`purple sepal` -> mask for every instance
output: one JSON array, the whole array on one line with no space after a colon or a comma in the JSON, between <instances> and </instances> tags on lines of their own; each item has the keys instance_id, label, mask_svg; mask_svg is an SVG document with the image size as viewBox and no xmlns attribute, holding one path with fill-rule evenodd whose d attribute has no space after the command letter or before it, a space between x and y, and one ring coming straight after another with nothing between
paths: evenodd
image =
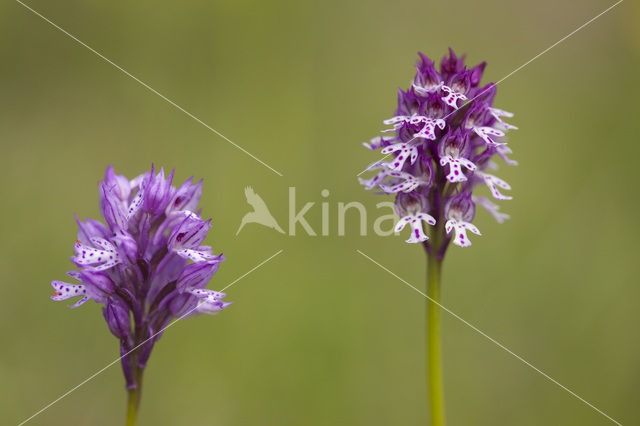
<instances>
[{"instance_id":1,"label":"purple sepal","mask_svg":"<svg viewBox=\"0 0 640 426\"><path fill-rule=\"evenodd\" d=\"M211 227L210 222L212 220L203 221L199 216L194 213L188 212L184 212L184 218L176 228L169 234L168 245L169 249L184 248L197 248L204 240L208 231Z\"/></svg>"},{"instance_id":2,"label":"purple sepal","mask_svg":"<svg viewBox=\"0 0 640 426\"><path fill-rule=\"evenodd\" d=\"M187 210L188 211L194 211L198 205L202 192L202 180L195 184L192 184L193 177L191 177L176 190L169 202L166 209L166 213L168 216L171 212Z\"/></svg>"},{"instance_id":3,"label":"purple sepal","mask_svg":"<svg viewBox=\"0 0 640 426\"><path fill-rule=\"evenodd\" d=\"M120 350L121 358L121 364L126 384L126 389L129 390L135 389L137 386L133 375L131 363L131 349L127 344L126 340L121 340Z\"/></svg>"},{"instance_id":4,"label":"purple sepal","mask_svg":"<svg viewBox=\"0 0 640 426\"><path fill-rule=\"evenodd\" d=\"M475 204L472 200L470 193L462 193L449 198L445 203L445 217L450 219L455 218L462 221L471 222L475 215Z\"/></svg>"},{"instance_id":5,"label":"purple sepal","mask_svg":"<svg viewBox=\"0 0 640 426\"><path fill-rule=\"evenodd\" d=\"M147 334L142 345L137 349L139 352L138 356L137 363L138 368L145 369L156 339L160 337L160 334L154 336L154 332L150 325L147 330Z\"/></svg>"},{"instance_id":6,"label":"purple sepal","mask_svg":"<svg viewBox=\"0 0 640 426\"><path fill-rule=\"evenodd\" d=\"M465 67L464 62L466 55L463 55L459 58L457 57L452 48L449 48L449 56L444 56L441 62L440 67L440 71L446 81L453 75L460 72L464 71Z\"/></svg>"},{"instance_id":7,"label":"purple sepal","mask_svg":"<svg viewBox=\"0 0 640 426\"><path fill-rule=\"evenodd\" d=\"M219 259L211 261L201 262L189 264L183 271L177 281L176 288L180 294L189 289L197 289L204 288L209 281L217 271L219 267L219 263L224 260L224 257L220 254Z\"/></svg>"},{"instance_id":8,"label":"purple sepal","mask_svg":"<svg viewBox=\"0 0 640 426\"><path fill-rule=\"evenodd\" d=\"M112 230L120 228L126 229L128 225L128 222L125 208L122 202L114 192L108 186L105 182L101 182L99 186L100 194L100 208L103 216L108 225Z\"/></svg>"},{"instance_id":9,"label":"purple sepal","mask_svg":"<svg viewBox=\"0 0 640 426\"><path fill-rule=\"evenodd\" d=\"M117 338L121 339L129 335L131 331L130 319L128 310L119 303L112 300L108 300L105 307L103 309L103 315L112 334Z\"/></svg>"},{"instance_id":10,"label":"purple sepal","mask_svg":"<svg viewBox=\"0 0 640 426\"><path fill-rule=\"evenodd\" d=\"M131 193L131 188L128 180L125 176L121 175L116 175L114 171L114 167L111 165L106 169L104 182L119 199L123 202L127 202Z\"/></svg>"},{"instance_id":11,"label":"purple sepal","mask_svg":"<svg viewBox=\"0 0 640 426\"><path fill-rule=\"evenodd\" d=\"M138 257L138 248L137 243L133 236L128 232L121 229L116 230L112 239L118 251L122 258L127 259L129 263L135 263Z\"/></svg>"},{"instance_id":12,"label":"purple sepal","mask_svg":"<svg viewBox=\"0 0 640 426\"><path fill-rule=\"evenodd\" d=\"M163 213L171 197L171 184L174 173L173 169L168 178L165 178L162 166L160 171L156 176L153 166L151 172L147 178L144 188L144 204L143 209L155 215Z\"/></svg>"},{"instance_id":13,"label":"purple sepal","mask_svg":"<svg viewBox=\"0 0 640 426\"><path fill-rule=\"evenodd\" d=\"M90 244L90 239L96 237L106 239L111 235L111 232L105 225L98 221L93 219L85 219L85 222L82 222L76 214L75 217L78 226L77 240L78 240L85 244Z\"/></svg>"}]
</instances>

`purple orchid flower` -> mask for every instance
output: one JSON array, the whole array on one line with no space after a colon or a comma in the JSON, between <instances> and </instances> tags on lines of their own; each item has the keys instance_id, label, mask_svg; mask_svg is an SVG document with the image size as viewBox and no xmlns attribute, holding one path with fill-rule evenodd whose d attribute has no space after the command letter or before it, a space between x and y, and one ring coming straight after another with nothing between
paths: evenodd
<instances>
[{"instance_id":1,"label":"purple orchid flower","mask_svg":"<svg viewBox=\"0 0 640 426\"><path fill-rule=\"evenodd\" d=\"M405 224L412 224L412 234L409 243L423 243L428 252L434 249L427 233L423 232L422 221L436 227L431 234L442 234L438 241L437 256L441 259L450 241L463 248L472 245L465 232L469 230L479 235L478 229L470 223L473 218L461 213L461 205L465 203L465 211L475 211L476 201L501 223L509 216L497 212L497 206L484 197L471 196L478 185L487 186L495 200L508 200L513 198L499 191L511 189L507 182L486 171L497 167L492 157L497 156L510 165L518 164L506 157L511 151L506 144L506 132L517 128L503 120L514 114L492 107L497 87L493 84L479 87L485 63L469 69L464 66L464 56L458 58L450 48L449 55L444 57L438 70L430 59L421 53L417 66L417 73L410 88L405 91L399 89L398 106L395 115L383 123L394 127L383 131L387 136L375 138L364 146L374 150L382 149L380 153L393 156L393 160L374 164L368 169L378 169L377 174L372 179L359 179L368 190L378 190L386 194L395 194L396 211L402 213L400 222L396 225L396 231L403 229Z\"/></svg>"},{"instance_id":2,"label":"purple orchid flower","mask_svg":"<svg viewBox=\"0 0 640 426\"><path fill-rule=\"evenodd\" d=\"M494 199L503 201L513 198L501 191L512 189L508 183L488 171L498 168L493 159L497 156L510 166L518 164L506 156L512 152L506 144L506 132L517 128L503 120L514 115L493 106L496 84L479 85L486 64L482 63L470 69L465 68L464 57L457 57L450 48L449 55L443 58L438 71L430 59L421 53L417 66L417 73L409 90L398 92L398 105L394 116L382 122L393 127L382 131L385 135L373 139L363 145L394 159L375 163L366 169L377 171L371 179L359 179L367 190L377 190L384 194L395 194L395 210L401 217L395 228L398 233L409 224L411 233L407 243L422 243L426 251L428 264L427 275L427 367L431 426L443 426L445 421L442 391L440 320L441 274L443 257L450 243L463 247L472 246L467 231L480 236L480 231L472 222L475 216L476 204L488 211L500 224L510 217L500 212L498 206L487 198L476 194L477 186L486 186Z\"/></svg>"},{"instance_id":3,"label":"purple orchid flower","mask_svg":"<svg viewBox=\"0 0 640 426\"><path fill-rule=\"evenodd\" d=\"M112 334L120 340L121 361L129 396L128 424L134 421L140 397L141 378L152 348L164 329L172 320L200 313L215 314L232 303L222 301L226 294L205 288L225 258L221 255L214 255L211 248L202 244L211 226L210 220L204 220L195 211L202 192L202 180L194 185L191 178L177 188L172 186L173 172L166 178L162 169L156 174L154 169L131 180L116 174L111 166L106 169L105 180L99 183L100 207L106 224L89 218L82 222L76 217L79 229L71 260L78 269L67 273L82 284L72 284L61 281L51 281L54 291L51 299L57 301L78 298L70 307L76 308L91 300L103 305L103 315Z\"/></svg>"}]
</instances>

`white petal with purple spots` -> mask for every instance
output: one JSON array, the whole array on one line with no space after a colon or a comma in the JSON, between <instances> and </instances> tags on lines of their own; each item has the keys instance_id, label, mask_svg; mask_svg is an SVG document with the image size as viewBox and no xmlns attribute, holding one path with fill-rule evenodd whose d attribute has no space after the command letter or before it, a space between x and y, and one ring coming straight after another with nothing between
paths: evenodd
<instances>
[{"instance_id":1,"label":"white petal with purple spots","mask_svg":"<svg viewBox=\"0 0 640 426\"><path fill-rule=\"evenodd\" d=\"M472 245L466 234L467 229L468 230L478 235L482 235L481 234L477 227L469 222L461 221L454 219L449 219L445 225L445 229L447 234L451 233L452 229L456 233L452 240L453 243L461 247L468 247Z\"/></svg>"},{"instance_id":2,"label":"white petal with purple spots","mask_svg":"<svg viewBox=\"0 0 640 426\"><path fill-rule=\"evenodd\" d=\"M80 306L89 300L89 298L86 294L86 289L84 285L80 285L70 284L65 282L59 281L52 281L51 284L54 289L54 293L49 297L55 301L60 301L68 299L74 297L82 297L77 302L72 305L69 305L70 308L75 308Z\"/></svg>"},{"instance_id":3,"label":"white petal with purple spots","mask_svg":"<svg viewBox=\"0 0 640 426\"><path fill-rule=\"evenodd\" d=\"M500 200L509 200L513 198L513 197L505 195L500 192L498 188L501 188L506 190L510 190L511 188L509 184L503 180L493 175L485 173L477 172L478 176L482 178L490 190L494 198Z\"/></svg>"},{"instance_id":4,"label":"white petal with purple spots","mask_svg":"<svg viewBox=\"0 0 640 426\"><path fill-rule=\"evenodd\" d=\"M498 142L491 138L491 136L497 137L501 137L505 136L505 133L497 129L490 127L473 127L474 132L478 135L489 145L494 146L500 146L506 144L502 142Z\"/></svg>"},{"instance_id":5,"label":"white petal with purple spots","mask_svg":"<svg viewBox=\"0 0 640 426\"><path fill-rule=\"evenodd\" d=\"M76 255L72 260L77 264L86 267L87 270L100 271L108 269L120 263L121 259L114 246L108 241L101 238L91 238L91 242L101 249L91 247L83 244L79 240L74 244L74 248Z\"/></svg>"},{"instance_id":6,"label":"white petal with purple spots","mask_svg":"<svg viewBox=\"0 0 640 426\"><path fill-rule=\"evenodd\" d=\"M447 93L442 99L445 103L457 110L459 108L456 101L460 100L464 101L468 99L464 94L456 92L452 89L446 85L442 85L441 87L443 91Z\"/></svg>"},{"instance_id":7,"label":"white petal with purple spots","mask_svg":"<svg viewBox=\"0 0 640 426\"><path fill-rule=\"evenodd\" d=\"M395 227L394 232L400 232L409 223L411 227L411 231L410 238L405 242L412 243L419 243L427 240L428 238L423 229L422 222L424 221L433 226L437 223L434 218L428 214L424 213L417 213L419 214L405 216L399 220Z\"/></svg>"},{"instance_id":8,"label":"white petal with purple spots","mask_svg":"<svg viewBox=\"0 0 640 426\"><path fill-rule=\"evenodd\" d=\"M459 157L455 158L449 155L441 158L440 163L441 166L449 165L449 172L446 177L450 182L455 183L462 182L467 180L467 178L462 171L462 165L466 168L471 171L475 171L477 167L474 163L467 159Z\"/></svg>"}]
</instances>

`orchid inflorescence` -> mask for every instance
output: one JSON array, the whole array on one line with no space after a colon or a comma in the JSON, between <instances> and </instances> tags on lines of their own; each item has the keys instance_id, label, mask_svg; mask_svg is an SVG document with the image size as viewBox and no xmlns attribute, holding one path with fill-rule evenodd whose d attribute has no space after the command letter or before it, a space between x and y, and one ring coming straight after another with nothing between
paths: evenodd
<instances>
[{"instance_id":1,"label":"orchid inflorescence","mask_svg":"<svg viewBox=\"0 0 640 426\"><path fill-rule=\"evenodd\" d=\"M407 242L424 244L429 252L432 248L422 222L436 227L431 235L438 234L439 244L437 248L441 257L450 241L463 248L472 245L465 231L480 235L478 228L470 222L474 219L476 205L483 207L500 223L510 216L499 211L499 207L487 198L472 193L478 184L486 185L494 199L507 200L513 198L500 192L511 188L505 181L487 172L498 168L493 159L496 155L510 165L518 164L507 156L512 152L505 142L506 131L517 128L503 120L514 114L492 107L497 85L490 83L483 87L479 85L486 63L482 63L470 69L465 68L464 56L458 58L450 48L449 55L443 58L438 72L431 60L421 53L417 66L417 73L409 90L398 92L398 107L394 117L382 122L393 127L383 131L384 135L363 144L373 150L381 149L381 153L394 158L390 161L377 161L367 168L377 170L377 174L370 179L359 179L366 189L375 189L385 194L395 194L395 208L401 218L394 230L400 232L408 223L411 227L411 235Z\"/></svg>"},{"instance_id":2,"label":"orchid inflorescence","mask_svg":"<svg viewBox=\"0 0 640 426\"><path fill-rule=\"evenodd\" d=\"M204 221L196 210L202 191L202 181L194 184L191 178L177 188L172 185L173 171L166 179L162 168L157 175L152 165L152 170L131 180L115 173L113 167L107 167L104 181L99 183L100 207L106 225L97 220L87 219L83 222L76 217L79 229L71 260L78 269L67 273L82 284L72 284L60 281L51 281L54 291L50 299L58 301L79 297L70 307L76 308L91 300L104 305L103 315L111 332L119 339L122 365L128 390L136 388L140 373L145 367L154 344L170 321L200 313L214 314L231 304L221 300L226 294L204 288L216 272L224 256L212 254L211 246L201 246L211 226L210 220Z\"/></svg>"}]
</instances>

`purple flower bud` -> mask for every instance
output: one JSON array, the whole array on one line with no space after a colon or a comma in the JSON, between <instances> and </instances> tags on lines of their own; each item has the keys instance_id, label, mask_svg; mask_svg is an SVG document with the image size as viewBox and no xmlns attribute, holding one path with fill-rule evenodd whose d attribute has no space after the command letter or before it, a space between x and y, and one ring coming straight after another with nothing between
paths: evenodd
<instances>
[{"instance_id":1,"label":"purple flower bud","mask_svg":"<svg viewBox=\"0 0 640 426\"><path fill-rule=\"evenodd\" d=\"M456 92L466 95L471 87L470 76L470 72L461 72L463 73L454 74L450 79L446 85Z\"/></svg>"},{"instance_id":2,"label":"purple flower bud","mask_svg":"<svg viewBox=\"0 0 640 426\"><path fill-rule=\"evenodd\" d=\"M130 319L128 310L119 303L109 300L103 310L103 315L112 334L117 338L121 339L129 335L131 331Z\"/></svg>"},{"instance_id":3,"label":"purple flower bud","mask_svg":"<svg viewBox=\"0 0 640 426\"><path fill-rule=\"evenodd\" d=\"M125 340L121 340L120 348L121 360L121 364L126 384L126 390L136 389L137 385L133 374L131 362L131 355L130 353L131 349Z\"/></svg>"},{"instance_id":4,"label":"purple flower bud","mask_svg":"<svg viewBox=\"0 0 640 426\"><path fill-rule=\"evenodd\" d=\"M91 238L100 238L107 239L111 234L111 232L105 225L98 221L93 219L85 219L84 224L76 214L75 218L79 229L77 235L77 240L78 240L85 244L89 244Z\"/></svg>"},{"instance_id":5,"label":"purple flower bud","mask_svg":"<svg viewBox=\"0 0 640 426\"><path fill-rule=\"evenodd\" d=\"M115 174L113 166L108 166L105 173L105 177L104 181L107 186L122 202L126 202L129 198L131 191L129 180L124 176Z\"/></svg>"},{"instance_id":6,"label":"purple flower bud","mask_svg":"<svg viewBox=\"0 0 640 426\"><path fill-rule=\"evenodd\" d=\"M428 211L428 200L424 195L416 192L409 193L399 193L396 197L394 205L397 214L401 217L412 215L419 213Z\"/></svg>"},{"instance_id":7,"label":"purple flower bud","mask_svg":"<svg viewBox=\"0 0 640 426\"><path fill-rule=\"evenodd\" d=\"M133 236L129 233L121 229L118 229L112 239L121 257L127 260L131 264L136 262L138 255L138 248L137 243Z\"/></svg>"},{"instance_id":8,"label":"purple flower bud","mask_svg":"<svg viewBox=\"0 0 640 426\"><path fill-rule=\"evenodd\" d=\"M445 56L441 61L440 67L440 71L444 79L444 80L448 80L450 76L464 71L465 67L464 61L466 55L462 55L459 59L455 54L453 50L449 47L449 56Z\"/></svg>"},{"instance_id":9,"label":"purple flower bud","mask_svg":"<svg viewBox=\"0 0 640 426\"><path fill-rule=\"evenodd\" d=\"M461 221L470 222L473 220L475 213L475 204L472 200L470 193L462 193L448 199L445 204L445 217L448 219L455 219Z\"/></svg>"},{"instance_id":10,"label":"purple flower bud","mask_svg":"<svg viewBox=\"0 0 640 426\"><path fill-rule=\"evenodd\" d=\"M416 67L418 71L414 79L413 86L414 90L418 93L423 94L427 93L436 88L441 84L440 76L434 68L434 63L428 57L421 53L419 53L420 59Z\"/></svg>"},{"instance_id":11,"label":"purple flower bud","mask_svg":"<svg viewBox=\"0 0 640 426\"><path fill-rule=\"evenodd\" d=\"M174 230L170 233L168 241L168 246L170 249L193 248L197 248L204 240L210 227L210 220L204 221L197 215L191 212L184 212L184 218Z\"/></svg>"},{"instance_id":12,"label":"purple flower bud","mask_svg":"<svg viewBox=\"0 0 640 426\"><path fill-rule=\"evenodd\" d=\"M153 165L152 170L147 179L144 186L144 210L154 214L158 214L163 213L171 197L171 184L174 173L173 169L168 178L165 179L163 167L157 175L154 174Z\"/></svg>"},{"instance_id":13,"label":"purple flower bud","mask_svg":"<svg viewBox=\"0 0 640 426\"><path fill-rule=\"evenodd\" d=\"M182 211L184 210L191 211L195 210L199 202L202 191L202 180L195 184L192 184L193 177L185 182L176 190L168 204L166 210L167 215L174 211Z\"/></svg>"},{"instance_id":14,"label":"purple flower bud","mask_svg":"<svg viewBox=\"0 0 640 426\"><path fill-rule=\"evenodd\" d=\"M119 228L127 229L126 228L128 224L125 208L122 202L118 197L108 186L105 182L101 182L99 186L100 192L100 208L103 216L109 227L113 230Z\"/></svg>"},{"instance_id":15,"label":"purple flower bud","mask_svg":"<svg viewBox=\"0 0 640 426\"><path fill-rule=\"evenodd\" d=\"M435 91L427 94L427 99L423 107L423 114L426 116L436 118L441 118L446 116L448 112L448 108L447 104L443 101L441 96Z\"/></svg>"},{"instance_id":16,"label":"purple flower bud","mask_svg":"<svg viewBox=\"0 0 640 426\"><path fill-rule=\"evenodd\" d=\"M469 131L458 128L452 131L447 132L441 139L438 145L438 153L440 158L450 156L454 158L467 157L470 151L469 136Z\"/></svg>"},{"instance_id":17,"label":"purple flower bud","mask_svg":"<svg viewBox=\"0 0 640 426\"><path fill-rule=\"evenodd\" d=\"M470 78L470 83L473 88L477 87L481 80L484 70L486 66L486 62L482 62L476 66L471 69Z\"/></svg>"},{"instance_id":18,"label":"purple flower bud","mask_svg":"<svg viewBox=\"0 0 640 426\"><path fill-rule=\"evenodd\" d=\"M147 330L147 335L148 337L144 343L139 349L139 353L137 362L137 366L143 369L145 368L156 340L160 338L161 333L155 334L154 330L149 326Z\"/></svg>"},{"instance_id":19,"label":"purple flower bud","mask_svg":"<svg viewBox=\"0 0 640 426\"><path fill-rule=\"evenodd\" d=\"M220 255L218 260L194 263L187 266L183 271L177 281L176 288L181 294L188 289L197 289L204 288L209 281L217 271L220 263L225 258Z\"/></svg>"},{"instance_id":20,"label":"purple flower bud","mask_svg":"<svg viewBox=\"0 0 640 426\"><path fill-rule=\"evenodd\" d=\"M168 307L173 316L179 318L183 316L188 312L192 311L197 307L198 300L186 292L182 294L178 294L169 302Z\"/></svg>"},{"instance_id":21,"label":"purple flower bud","mask_svg":"<svg viewBox=\"0 0 640 426\"><path fill-rule=\"evenodd\" d=\"M420 99L416 93L412 90L405 92L400 89L398 91L398 108L395 115L405 115L409 116L418 113L421 107Z\"/></svg>"},{"instance_id":22,"label":"purple flower bud","mask_svg":"<svg viewBox=\"0 0 640 426\"><path fill-rule=\"evenodd\" d=\"M114 294L116 285L106 273L102 272L97 272L86 270L79 271L74 271L73 275L69 274L83 283L86 287L89 297L97 301L106 299L108 297Z\"/></svg>"}]
</instances>

